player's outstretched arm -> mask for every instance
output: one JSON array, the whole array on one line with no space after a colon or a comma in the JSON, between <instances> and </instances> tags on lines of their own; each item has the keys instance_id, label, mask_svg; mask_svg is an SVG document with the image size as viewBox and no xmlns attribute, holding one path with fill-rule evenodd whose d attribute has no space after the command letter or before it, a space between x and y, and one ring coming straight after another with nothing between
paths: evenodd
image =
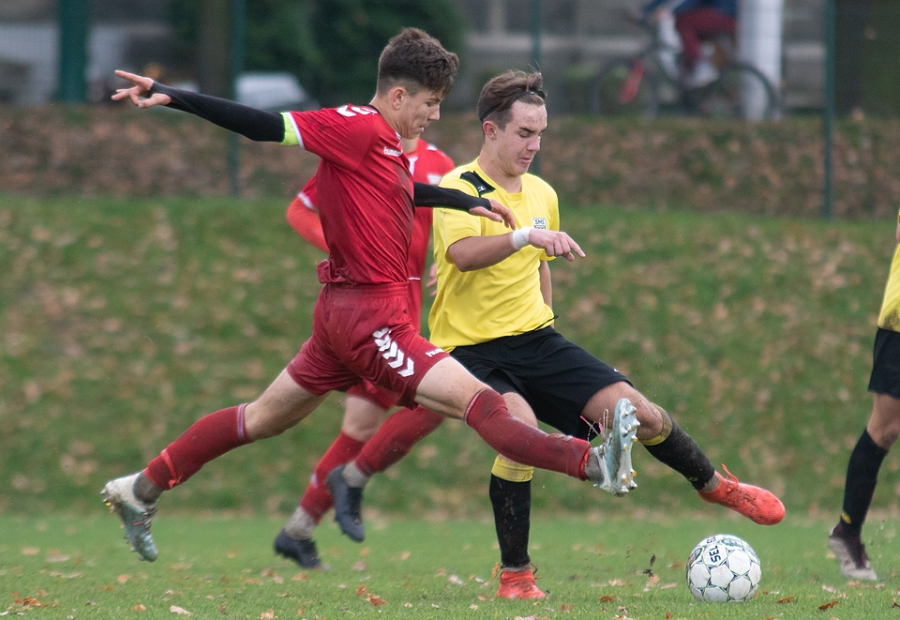
<instances>
[{"instance_id":1,"label":"player's outstretched arm","mask_svg":"<svg viewBox=\"0 0 900 620\"><path fill-rule=\"evenodd\" d=\"M470 195L459 190L431 185L426 183L414 182L414 202L416 207L448 208L467 211L473 215L485 217L497 222L502 222L509 228L516 229L515 219L510 209L496 201Z\"/></svg>"},{"instance_id":2,"label":"player's outstretched arm","mask_svg":"<svg viewBox=\"0 0 900 620\"><path fill-rule=\"evenodd\" d=\"M285 135L284 123L281 114L260 110L231 101L160 84L150 78L116 70L116 75L131 82L132 86L125 89L119 89L111 98L116 101L130 99L136 107L145 108L162 105L194 114L219 126L242 135L254 141L282 142Z\"/></svg>"}]
</instances>

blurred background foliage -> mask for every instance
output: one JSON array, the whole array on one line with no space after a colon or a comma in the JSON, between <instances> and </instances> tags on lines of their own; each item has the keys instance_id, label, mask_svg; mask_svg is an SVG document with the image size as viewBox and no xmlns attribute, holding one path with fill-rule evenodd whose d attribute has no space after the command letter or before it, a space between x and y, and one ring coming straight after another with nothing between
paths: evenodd
<instances>
[{"instance_id":1,"label":"blurred background foliage","mask_svg":"<svg viewBox=\"0 0 900 620\"><path fill-rule=\"evenodd\" d=\"M250 71L289 71L297 75L304 87L323 105L338 105L349 102L367 102L374 92L378 58L386 42L403 27L419 27L438 39L450 50L464 49L462 17L456 4L448 0L379 0L375 2L364 0L254 0L247 3L245 68ZM170 0L171 21L177 36L176 40L182 60L196 63L202 51L196 43L203 40L205 24L221 19L222 3L215 0ZM228 14L226 2L224 16Z\"/></svg>"}]
</instances>

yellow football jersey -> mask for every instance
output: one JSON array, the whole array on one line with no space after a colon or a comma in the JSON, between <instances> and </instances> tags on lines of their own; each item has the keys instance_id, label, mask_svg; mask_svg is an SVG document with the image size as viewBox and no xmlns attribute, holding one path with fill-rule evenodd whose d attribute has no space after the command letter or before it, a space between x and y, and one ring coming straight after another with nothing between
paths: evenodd
<instances>
[{"instance_id":1,"label":"yellow football jersey","mask_svg":"<svg viewBox=\"0 0 900 620\"><path fill-rule=\"evenodd\" d=\"M503 235L512 232L502 224L457 210L435 209L433 225L434 253L437 266L438 291L429 316L430 341L446 350L528 332L552 324L553 312L544 302L540 287L539 266L541 260L552 260L543 251L532 246L526 246L499 263L489 267L468 272L460 272L449 259L448 248L455 242L467 237ZM548 184L534 175L526 174L522 177L522 192L510 194L494 183L475 161L457 168L444 176L440 186L458 189L472 195L479 195L473 184L461 178L462 174L472 171L495 189L483 196L504 204L514 212L517 225L559 231L558 196Z\"/></svg>"}]
</instances>

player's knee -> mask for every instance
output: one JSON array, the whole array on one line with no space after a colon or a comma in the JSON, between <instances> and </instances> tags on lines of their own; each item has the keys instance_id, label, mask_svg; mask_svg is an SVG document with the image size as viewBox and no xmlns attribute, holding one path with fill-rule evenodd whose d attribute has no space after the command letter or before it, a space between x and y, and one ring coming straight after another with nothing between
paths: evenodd
<instances>
[{"instance_id":1,"label":"player's knee","mask_svg":"<svg viewBox=\"0 0 900 620\"><path fill-rule=\"evenodd\" d=\"M637 416L641 425L638 430L637 435L640 442L646 445L656 445L663 442L667 438L671 432L673 423L670 415L664 409L645 399L643 402L644 407L637 407Z\"/></svg>"}]
</instances>

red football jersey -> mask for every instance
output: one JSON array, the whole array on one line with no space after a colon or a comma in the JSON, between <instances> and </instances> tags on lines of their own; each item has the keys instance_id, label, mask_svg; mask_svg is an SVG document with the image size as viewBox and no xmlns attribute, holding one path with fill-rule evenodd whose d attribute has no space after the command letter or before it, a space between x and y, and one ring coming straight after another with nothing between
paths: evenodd
<instances>
[{"instance_id":1,"label":"red football jersey","mask_svg":"<svg viewBox=\"0 0 900 620\"><path fill-rule=\"evenodd\" d=\"M372 106L343 106L335 108L289 114L301 147L321 158L316 175L319 213L329 250L329 258L318 266L319 280L325 283L381 284L406 282L408 278L407 262L413 227L413 186L408 160L402 149L399 136Z\"/></svg>"},{"instance_id":2,"label":"red football jersey","mask_svg":"<svg viewBox=\"0 0 900 620\"><path fill-rule=\"evenodd\" d=\"M408 159L413 180L423 183L437 184L444 175L455 167L452 160L438 148L419 138L414 151L406 153ZM315 175L304 186L288 209L287 218L290 223L301 236L318 246L317 240L322 237L321 224L318 220L308 217L302 217L301 210L317 212L319 200ZM432 222L432 208L417 208L415 212L413 233L407 262L409 278L418 280L423 276L424 272Z\"/></svg>"}]
</instances>

